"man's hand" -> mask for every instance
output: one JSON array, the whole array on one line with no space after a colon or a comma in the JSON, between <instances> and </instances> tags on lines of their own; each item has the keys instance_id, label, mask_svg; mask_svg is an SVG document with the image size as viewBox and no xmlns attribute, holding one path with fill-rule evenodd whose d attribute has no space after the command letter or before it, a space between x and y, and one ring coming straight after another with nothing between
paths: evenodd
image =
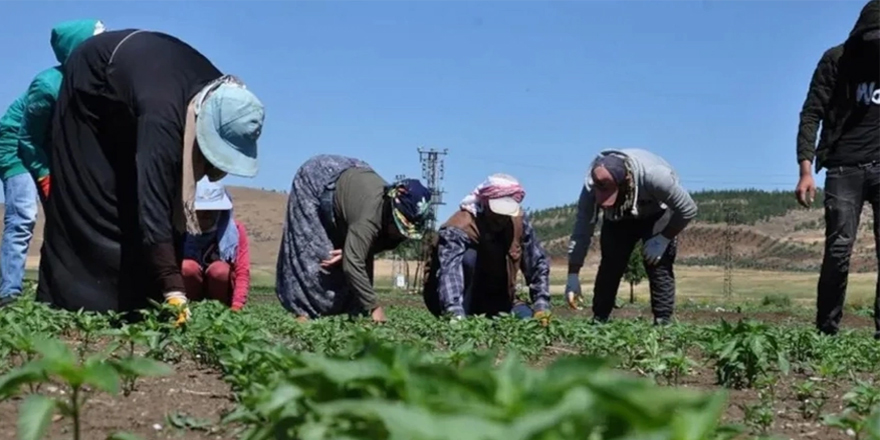
<instances>
[{"instance_id":1,"label":"man's hand","mask_svg":"<svg viewBox=\"0 0 880 440\"><path fill-rule=\"evenodd\" d=\"M646 262L650 265L654 265L659 263L671 240L661 234L657 234L645 242L644 247L644 257Z\"/></svg>"},{"instance_id":2,"label":"man's hand","mask_svg":"<svg viewBox=\"0 0 880 440\"><path fill-rule=\"evenodd\" d=\"M795 194L798 201L803 207L807 208L811 207L815 197L816 189L815 181L812 174L802 174L795 189Z\"/></svg>"},{"instance_id":3,"label":"man's hand","mask_svg":"<svg viewBox=\"0 0 880 440\"><path fill-rule=\"evenodd\" d=\"M305 315L300 315L296 317L296 321L299 323L305 323L309 321L309 317Z\"/></svg>"},{"instance_id":4,"label":"man's hand","mask_svg":"<svg viewBox=\"0 0 880 440\"><path fill-rule=\"evenodd\" d=\"M385 315L383 307L376 307L371 313L371 318L374 322L379 323L383 323L387 321L387 319Z\"/></svg>"},{"instance_id":5,"label":"man's hand","mask_svg":"<svg viewBox=\"0 0 880 440\"><path fill-rule=\"evenodd\" d=\"M333 266L337 264L341 261L342 257L342 249L335 249L330 251L330 259L322 260L320 266L323 268L328 268Z\"/></svg>"},{"instance_id":6,"label":"man's hand","mask_svg":"<svg viewBox=\"0 0 880 440\"><path fill-rule=\"evenodd\" d=\"M164 294L165 302L177 309L177 318L174 326L179 326L185 323L191 318L191 314L188 308L186 296L183 292L173 291Z\"/></svg>"},{"instance_id":7,"label":"man's hand","mask_svg":"<svg viewBox=\"0 0 880 440\"><path fill-rule=\"evenodd\" d=\"M581 290L581 286L578 274L576 273L570 273L568 276L565 289L565 297L569 307L575 310L581 310L584 302Z\"/></svg>"},{"instance_id":8,"label":"man's hand","mask_svg":"<svg viewBox=\"0 0 880 440\"><path fill-rule=\"evenodd\" d=\"M39 190L44 201L47 200L50 192L51 183L50 179L50 175L47 175L37 180Z\"/></svg>"}]
</instances>

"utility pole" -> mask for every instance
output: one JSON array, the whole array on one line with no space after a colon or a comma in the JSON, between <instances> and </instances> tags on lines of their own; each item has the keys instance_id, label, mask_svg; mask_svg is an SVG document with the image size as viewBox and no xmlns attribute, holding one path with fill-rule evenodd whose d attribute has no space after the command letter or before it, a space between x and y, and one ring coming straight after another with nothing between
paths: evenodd
<instances>
[{"instance_id":1,"label":"utility pole","mask_svg":"<svg viewBox=\"0 0 880 440\"><path fill-rule=\"evenodd\" d=\"M438 206L446 204L442 198L445 192L441 187L445 172L444 157L448 152L447 148L441 151L432 148L426 149L418 147L422 171L422 176L426 183L427 188L431 191L432 195L431 206L430 210L431 214L427 226L427 230L433 230L436 223L437 213Z\"/></svg>"},{"instance_id":2,"label":"utility pole","mask_svg":"<svg viewBox=\"0 0 880 440\"><path fill-rule=\"evenodd\" d=\"M444 158L448 152L447 148L440 151L433 148L427 149L420 147L417 149L419 154L422 172L422 177L425 181L425 184L432 196L430 204L430 213L426 223L426 233L420 244L420 249L418 253L418 260L413 282L411 286L420 286L420 278L426 258L431 257L425 253L431 249L430 245L435 231L437 216L437 210L440 205L444 205L443 196L445 192L442 187L442 183L445 173Z\"/></svg>"},{"instance_id":3,"label":"utility pole","mask_svg":"<svg viewBox=\"0 0 880 440\"><path fill-rule=\"evenodd\" d=\"M724 233L724 279L723 294L728 299L732 298L733 292L733 279L734 257L733 253L734 229L737 219L736 209L732 207L725 207L725 213L726 227Z\"/></svg>"}]
</instances>

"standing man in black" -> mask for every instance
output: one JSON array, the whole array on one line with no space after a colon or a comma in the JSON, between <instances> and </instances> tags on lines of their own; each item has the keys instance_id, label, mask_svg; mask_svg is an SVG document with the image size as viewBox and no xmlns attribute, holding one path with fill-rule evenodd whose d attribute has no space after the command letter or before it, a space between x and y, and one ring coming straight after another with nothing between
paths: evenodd
<instances>
[{"instance_id":1,"label":"standing man in black","mask_svg":"<svg viewBox=\"0 0 880 440\"><path fill-rule=\"evenodd\" d=\"M814 158L816 171L826 168L825 198L824 202L826 230L824 255L818 287L816 326L824 334L837 334L841 320L849 270L849 263L863 205L867 200L873 208L875 244L880 265L880 0L871 0L863 8L853 29L845 42L826 51L815 69L801 114L797 143L797 157L800 167L800 177L796 190L797 199L805 208L811 205L816 189L811 167ZM874 316L876 329L875 338L880 340L880 280L878 280L875 297ZM817 147L815 142L820 120L823 127Z\"/></svg>"}]
</instances>

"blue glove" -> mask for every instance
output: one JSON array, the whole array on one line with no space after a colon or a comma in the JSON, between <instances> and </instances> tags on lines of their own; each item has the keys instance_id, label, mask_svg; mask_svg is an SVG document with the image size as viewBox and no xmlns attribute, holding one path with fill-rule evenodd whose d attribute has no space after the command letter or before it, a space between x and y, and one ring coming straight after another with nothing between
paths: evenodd
<instances>
[{"instance_id":1,"label":"blue glove","mask_svg":"<svg viewBox=\"0 0 880 440\"><path fill-rule=\"evenodd\" d=\"M565 295L566 301L570 308L577 310L582 309L584 302L581 289L581 285L578 274L573 273L568 275L565 290Z\"/></svg>"},{"instance_id":2,"label":"blue glove","mask_svg":"<svg viewBox=\"0 0 880 440\"><path fill-rule=\"evenodd\" d=\"M511 313L515 316L520 319L526 319L531 318L534 314L531 308L527 304L521 303L516 305L512 308Z\"/></svg>"}]
</instances>

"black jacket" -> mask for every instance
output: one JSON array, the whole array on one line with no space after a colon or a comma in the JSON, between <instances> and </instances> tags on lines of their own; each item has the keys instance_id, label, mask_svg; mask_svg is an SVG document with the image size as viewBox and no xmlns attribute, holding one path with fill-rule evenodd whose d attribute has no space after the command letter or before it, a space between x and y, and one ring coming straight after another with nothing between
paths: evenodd
<instances>
[{"instance_id":1,"label":"black jacket","mask_svg":"<svg viewBox=\"0 0 880 440\"><path fill-rule=\"evenodd\" d=\"M847 119L852 109L852 100L847 98L850 94L849 85L845 78L850 67L858 64L856 45L857 39L867 32L880 29L880 0L870 0L863 8L857 21L846 41L825 51L813 73L806 98L801 111L797 140L797 163L807 160L814 161L816 172L820 171L828 155L841 135ZM818 145L816 143L816 134L821 121L822 127Z\"/></svg>"}]
</instances>

